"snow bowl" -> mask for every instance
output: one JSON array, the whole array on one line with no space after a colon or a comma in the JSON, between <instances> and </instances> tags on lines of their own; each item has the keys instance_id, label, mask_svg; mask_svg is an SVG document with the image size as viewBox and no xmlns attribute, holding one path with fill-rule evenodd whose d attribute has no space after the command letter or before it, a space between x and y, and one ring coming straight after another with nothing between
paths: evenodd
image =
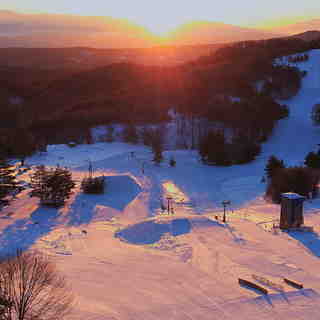
<instances>
[{"instance_id":1,"label":"snow bowl","mask_svg":"<svg viewBox=\"0 0 320 320\"><path fill-rule=\"evenodd\" d=\"M171 234L173 236L177 236L185 234L191 232L191 224L189 220L184 218L174 219L170 221L166 222L160 223L154 220L150 221L145 221L128 227L122 230L115 233L115 237L132 244L140 245L153 244L159 241L164 234L167 233Z\"/></svg>"}]
</instances>

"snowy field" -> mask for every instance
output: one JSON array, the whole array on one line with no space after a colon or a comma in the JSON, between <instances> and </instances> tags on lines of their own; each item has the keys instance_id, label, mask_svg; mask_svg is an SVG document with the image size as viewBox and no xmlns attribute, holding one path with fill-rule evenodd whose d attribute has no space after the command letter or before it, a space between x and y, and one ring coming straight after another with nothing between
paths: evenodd
<instances>
[{"instance_id":1,"label":"snowy field","mask_svg":"<svg viewBox=\"0 0 320 320\"><path fill-rule=\"evenodd\" d=\"M165 151L166 161L159 167L152 164L152 154L147 147L117 143L99 143L71 148L62 145L49 147L46 154L36 155L26 160L29 165L45 164L66 166L72 169L74 178L78 181L86 174L89 159L98 174L107 175L107 189L104 195L91 196L80 194L78 184L75 192L63 208L58 210L39 208L38 200L27 196L27 192L21 193L15 201L0 214L0 253L7 253L17 248L38 249L49 254L70 282L77 298L75 309L69 320L145 319L184 319L227 319L246 320L318 319L320 310L320 278L317 271L320 267L320 200L308 201L305 205L305 224L315 227L313 233L292 232L288 233L272 230L271 226L279 220L279 206L264 202L263 195L266 186L261 180L267 159L273 154L282 159L289 165L300 165L306 154L312 150L317 151L320 140L320 128L312 126L310 115L313 105L320 101L320 50L310 51L310 60L299 64L300 69L308 71L299 94L285 103L290 106L290 117L280 121L271 139L263 145L263 152L254 163L223 168L205 166L199 162L197 153L193 151ZM253 281L253 275L266 278L279 286L266 286L270 295L263 296L238 284L238 277ZM283 282L284 277L303 283L304 289L299 291ZM227 213L227 225L221 222L223 200L231 200ZM172 154L178 163L174 169L167 164ZM170 215L165 214L170 196Z\"/></svg>"}]
</instances>

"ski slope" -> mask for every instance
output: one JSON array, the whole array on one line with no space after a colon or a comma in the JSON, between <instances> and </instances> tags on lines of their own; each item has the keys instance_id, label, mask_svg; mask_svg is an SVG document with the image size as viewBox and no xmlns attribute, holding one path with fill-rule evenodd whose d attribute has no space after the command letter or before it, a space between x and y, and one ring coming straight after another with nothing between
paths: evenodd
<instances>
[{"instance_id":1,"label":"ski slope","mask_svg":"<svg viewBox=\"0 0 320 320\"><path fill-rule=\"evenodd\" d=\"M279 217L279 206L264 202L263 197L265 185L261 180L268 157L273 154L282 159L289 165L300 165L307 153L318 148L320 141L320 129L312 125L310 115L313 105L320 101L320 50L310 51L310 60L299 64L300 69L308 71L298 95L285 103L290 107L290 118L279 121L272 137L264 144L262 154L253 163L225 168L204 166L195 151L168 151L164 153L166 161L159 167L151 163L152 155L148 148L120 143L99 143L71 148L64 146L51 146L46 154L33 156L27 160L28 164L64 165L72 168L73 174L78 183L75 192L63 208L58 210L41 208L35 198L28 198L27 192L21 193L15 201L1 213L0 226L0 253L7 253L17 248L40 250L50 255L72 286L76 297L75 309L68 319L72 320L187 319L263 320L318 319L320 310L320 279L318 271L320 266L320 199L305 203L305 223L314 227L314 233L271 231L271 226ZM90 196L80 194L79 183L88 168L88 158L92 161L96 174L107 175L107 191L104 195ZM264 296L238 285L238 277L253 281L252 275L263 277L283 286L283 292L268 286L269 296ZM223 200L231 200L231 207L227 212L227 225L221 222ZM284 283L284 276L302 283L305 289L298 290ZM166 214L168 197L172 198L171 205L174 214ZM175 169L169 166L168 161L173 154L177 162ZM29 180L27 174L20 179Z\"/></svg>"}]
</instances>

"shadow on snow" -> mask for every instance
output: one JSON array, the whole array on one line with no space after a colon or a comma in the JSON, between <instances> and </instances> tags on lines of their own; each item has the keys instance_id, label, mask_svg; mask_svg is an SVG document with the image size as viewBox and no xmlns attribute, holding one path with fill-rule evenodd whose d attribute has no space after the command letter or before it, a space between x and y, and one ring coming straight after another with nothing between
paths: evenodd
<instances>
[{"instance_id":1,"label":"shadow on snow","mask_svg":"<svg viewBox=\"0 0 320 320\"><path fill-rule=\"evenodd\" d=\"M165 233L169 233L173 236L177 236L185 234L191 232L191 224L188 219L180 218L182 219L175 219L168 223L158 223L155 221L147 221L130 226L127 228L116 233L115 236L127 242L134 244L142 245L147 244L152 244L158 242Z\"/></svg>"},{"instance_id":2,"label":"shadow on snow","mask_svg":"<svg viewBox=\"0 0 320 320\"><path fill-rule=\"evenodd\" d=\"M51 208L39 208L32 213L30 219L21 219L16 221L12 224L5 228L2 232L0 236L0 253L2 256L9 255L13 253L18 249L26 250L32 246L37 240L46 234L49 233L56 224L56 219L58 216L58 210Z\"/></svg>"},{"instance_id":3,"label":"shadow on snow","mask_svg":"<svg viewBox=\"0 0 320 320\"><path fill-rule=\"evenodd\" d=\"M314 232L303 232L295 231L291 231L287 233L293 238L297 240L302 244L314 255L318 257L320 257L320 239L319 234L318 234Z\"/></svg>"},{"instance_id":4,"label":"shadow on snow","mask_svg":"<svg viewBox=\"0 0 320 320\"><path fill-rule=\"evenodd\" d=\"M78 225L91 223L95 216L95 207L106 207L107 212L115 210L122 212L138 195L143 190L131 177L123 175L125 176L107 176L105 182L105 194L97 195L80 193L76 198L72 205L70 214L69 225Z\"/></svg>"}]
</instances>

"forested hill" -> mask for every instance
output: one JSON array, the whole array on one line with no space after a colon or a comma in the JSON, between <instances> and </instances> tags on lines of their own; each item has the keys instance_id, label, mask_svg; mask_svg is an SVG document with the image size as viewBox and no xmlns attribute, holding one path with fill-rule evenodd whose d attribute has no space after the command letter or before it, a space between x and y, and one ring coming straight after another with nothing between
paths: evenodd
<instances>
[{"instance_id":1,"label":"forested hill","mask_svg":"<svg viewBox=\"0 0 320 320\"><path fill-rule=\"evenodd\" d=\"M32 65L20 67L15 66L4 68L0 81L24 97L24 104L13 108L11 106L2 108L2 119L10 117L11 129L2 130L2 145L9 145L16 127L25 129L34 136L34 141L38 141L50 127L50 134L65 127L88 128L97 124L115 122L147 123L168 120L168 109L172 107L189 116L201 116L221 123L245 134L247 139L263 142L271 132L276 121L286 115L285 107L278 104L276 98L289 98L298 92L302 75L298 68L273 65L273 60L277 57L303 52L320 47L319 41L306 42L300 39L274 39L259 41L250 41L231 44L218 49L207 48L203 56L193 61L182 64L150 66L136 63L121 62L105 66L76 68L65 65L59 68L50 59L46 67ZM261 89L257 90L257 83L262 83ZM190 54L190 47L186 47L186 52ZM11 116L15 111L17 116ZM7 83L3 75L7 77Z\"/></svg>"},{"instance_id":2,"label":"forested hill","mask_svg":"<svg viewBox=\"0 0 320 320\"><path fill-rule=\"evenodd\" d=\"M195 61L174 67L146 66L129 63L120 63L88 71L81 72L52 82L38 94L30 99L28 108L35 111L37 121L41 120L52 121L67 119L73 119L82 122L132 121L160 121L164 119L168 108L174 106L182 111L203 114L214 109L213 102L223 95L228 96L245 97L249 99L257 94L254 84L259 81L272 78L267 94L284 98L293 94L299 89L299 74L294 68L286 68L274 67L272 63L274 58L292 53L303 52L318 45L296 39L285 40L277 39L274 40L245 42L232 45L219 49L211 55L204 56Z\"/></svg>"}]
</instances>

